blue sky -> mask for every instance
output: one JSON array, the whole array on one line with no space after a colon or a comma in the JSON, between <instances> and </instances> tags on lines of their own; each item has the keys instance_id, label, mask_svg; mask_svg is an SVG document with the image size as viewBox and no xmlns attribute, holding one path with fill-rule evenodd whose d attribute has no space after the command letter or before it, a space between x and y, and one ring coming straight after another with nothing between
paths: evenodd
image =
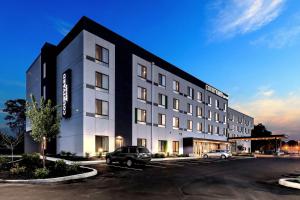
<instances>
[{"instance_id":1,"label":"blue sky","mask_svg":"<svg viewBox=\"0 0 300 200\"><path fill-rule=\"evenodd\" d=\"M230 105L255 117L256 123L261 122L276 133L287 133L293 138L300 139L300 58L299 54L300 40L300 1L296 0L191 0L187 1L161 0L148 1L144 0L76 1L20 1L10 0L1 3L0 12L1 71L0 76L0 106L8 99L25 97L25 71L39 53L41 46L47 41L56 45L77 21L84 15L89 17L184 70L222 90L230 95Z\"/></svg>"}]
</instances>

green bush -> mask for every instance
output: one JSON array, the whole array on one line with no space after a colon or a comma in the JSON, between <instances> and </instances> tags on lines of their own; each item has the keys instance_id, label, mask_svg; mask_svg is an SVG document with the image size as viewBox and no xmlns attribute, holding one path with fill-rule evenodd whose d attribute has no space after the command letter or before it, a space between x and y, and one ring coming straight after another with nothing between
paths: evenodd
<instances>
[{"instance_id":1,"label":"green bush","mask_svg":"<svg viewBox=\"0 0 300 200\"><path fill-rule=\"evenodd\" d=\"M156 155L155 153L153 157L156 158L165 158L165 154L161 153L156 153Z\"/></svg>"},{"instance_id":2,"label":"green bush","mask_svg":"<svg viewBox=\"0 0 300 200\"><path fill-rule=\"evenodd\" d=\"M55 162L54 169L56 173L60 175L64 175L67 170L67 165L64 160L58 160L56 161Z\"/></svg>"},{"instance_id":3,"label":"green bush","mask_svg":"<svg viewBox=\"0 0 300 200\"><path fill-rule=\"evenodd\" d=\"M40 159L40 155L36 153L32 153L34 154L23 154L22 157L22 164L27 168L31 169L35 169L39 167L41 163Z\"/></svg>"},{"instance_id":4,"label":"green bush","mask_svg":"<svg viewBox=\"0 0 300 200\"><path fill-rule=\"evenodd\" d=\"M38 168L36 169L35 169L34 173L34 177L37 178L42 178L42 179L47 177L49 174L49 170L45 168Z\"/></svg>"},{"instance_id":5,"label":"green bush","mask_svg":"<svg viewBox=\"0 0 300 200\"><path fill-rule=\"evenodd\" d=\"M8 159L4 157L0 157L0 165L4 164L8 162L10 161Z\"/></svg>"},{"instance_id":6,"label":"green bush","mask_svg":"<svg viewBox=\"0 0 300 200\"><path fill-rule=\"evenodd\" d=\"M69 174L77 174L79 172L80 168L79 164L75 162L73 163L72 164L68 166L67 170Z\"/></svg>"},{"instance_id":7,"label":"green bush","mask_svg":"<svg viewBox=\"0 0 300 200\"><path fill-rule=\"evenodd\" d=\"M10 174L15 175L17 175L25 172L26 168L27 167L22 166L21 168L19 165L20 164L16 164L15 166L10 169Z\"/></svg>"}]
</instances>

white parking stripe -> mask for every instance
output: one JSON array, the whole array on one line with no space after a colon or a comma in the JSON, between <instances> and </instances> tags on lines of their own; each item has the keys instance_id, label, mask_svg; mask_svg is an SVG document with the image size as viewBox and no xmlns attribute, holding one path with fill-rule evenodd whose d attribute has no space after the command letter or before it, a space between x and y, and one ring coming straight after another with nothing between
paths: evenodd
<instances>
[{"instance_id":1,"label":"white parking stripe","mask_svg":"<svg viewBox=\"0 0 300 200\"><path fill-rule=\"evenodd\" d=\"M143 169L135 168L131 168L117 165L108 165L108 166L117 168L126 169L138 171L143 171Z\"/></svg>"}]
</instances>

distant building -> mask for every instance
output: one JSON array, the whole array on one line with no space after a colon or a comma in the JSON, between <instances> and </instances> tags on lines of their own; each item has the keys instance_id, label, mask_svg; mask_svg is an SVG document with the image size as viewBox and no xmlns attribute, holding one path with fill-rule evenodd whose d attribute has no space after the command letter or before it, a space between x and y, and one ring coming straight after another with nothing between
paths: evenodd
<instances>
[{"instance_id":1,"label":"distant building","mask_svg":"<svg viewBox=\"0 0 300 200\"><path fill-rule=\"evenodd\" d=\"M134 145L145 146L153 153L178 154L187 154L201 157L205 152L216 149L230 149L227 130L228 100L228 95L223 92L185 72L106 28L87 18L83 17L58 45L45 44L40 54L28 70L26 74L27 83L26 90L27 100L31 93L39 100L42 96L62 106L61 132L57 140L48 145L47 152L52 153L58 153L62 151L68 151L83 156L87 153L94 156L99 152L108 152L124 145ZM27 133L25 139L25 148L27 152L38 151L38 146L33 143L28 133L32 130L27 122ZM249 128L253 127L253 118L252 122Z\"/></svg>"}]
</instances>

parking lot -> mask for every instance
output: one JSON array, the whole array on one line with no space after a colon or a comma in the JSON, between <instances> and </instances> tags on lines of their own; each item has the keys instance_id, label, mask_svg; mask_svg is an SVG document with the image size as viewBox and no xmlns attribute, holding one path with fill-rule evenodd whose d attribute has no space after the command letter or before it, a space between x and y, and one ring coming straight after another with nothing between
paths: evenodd
<instances>
[{"instance_id":1,"label":"parking lot","mask_svg":"<svg viewBox=\"0 0 300 200\"><path fill-rule=\"evenodd\" d=\"M16 199L30 200L51 199L58 199L62 200L67 199L77 200L92 199L99 199L103 200L110 199L152 199L183 199L187 200L194 199L202 199L206 200L215 199L247 199L252 200L276 199L299 200L300 196L300 191L283 187L277 184L279 177L296 176L300 175L300 158L261 158L257 159L253 158L234 157L226 160L218 159L202 159L184 160L152 162L145 166L136 166L129 168L114 162L112 165L100 164L91 166L98 170L99 174L95 177L83 180L71 182L47 185L12 185L4 184L0 185L1 199L9 200Z\"/></svg>"}]
</instances>

